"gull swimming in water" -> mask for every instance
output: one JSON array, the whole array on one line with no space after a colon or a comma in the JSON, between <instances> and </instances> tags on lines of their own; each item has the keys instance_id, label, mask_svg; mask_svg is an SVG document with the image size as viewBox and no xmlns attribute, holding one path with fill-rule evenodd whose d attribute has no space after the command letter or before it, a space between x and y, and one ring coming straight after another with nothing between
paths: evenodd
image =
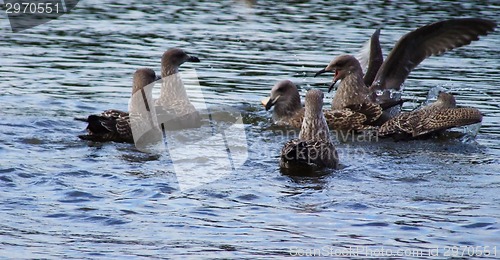
<instances>
[{"instance_id":1,"label":"gull swimming in water","mask_svg":"<svg viewBox=\"0 0 500 260\"><path fill-rule=\"evenodd\" d=\"M455 99L453 95L442 91L435 102L410 112L404 112L384 123L378 130L378 135L382 137L392 136L399 140L404 139L412 139L425 136L443 131L450 128L468 125L482 122L482 114L478 109L469 107L463 108L457 107Z\"/></svg>"},{"instance_id":2,"label":"gull swimming in water","mask_svg":"<svg viewBox=\"0 0 500 260\"><path fill-rule=\"evenodd\" d=\"M110 141L121 142L134 143L133 130L131 124L131 118L130 113L113 109L109 109L99 114L91 115L86 118L75 118L76 120L83 121L88 123L87 129L87 134L78 136L80 139L98 142L106 142ZM152 88L157 77L152 69L146 68L139 68L134 74L132 92L132 100L135 97L140 98L140 103L135 102L131 102L129 106L129 111L139 111L135 107L136 105L144 103L143 96L148 100L152 100ZM150 110L149 113L140 115L134 112L134 115L141 118L155 118L153 110L153 117ZM154 129L154 123L153 126L147 128L155 131L159 131L159 129Z\"/></svg>"},{"instance_id":3,"label":"gull swimming in water","mask_svg":"<svg viewBox=\"0 0 500 260\"><path fill-rule=\"evenodd\" d=\"M296 85L291 80L284 80L279 82L272 88L270 96L262 100L262 103L268 111L273 106L274 108L272 119L276 125L287 125L296 128L301 128L304 117L305 110L301 103L299 92ZM363 130L373 128L369 125L377 120L382 114L384 107L375 103L364 103L361 105L352 105L342 109L332 110L323 110L323 114L330 129L335 130ZM396 103L392 105L397 105L400 103Z\"/></svg>"},{"instance_id":4,"label":"gull swimming in water","mask_svg":"<svg viewBox=\"0 0 500 260\"><path fill-rule=\"evenodd\" d=\"M372 66L370 74L376 72L374 79L364 77L360 62L352 55L342 55L337 57L324 69L317 72L315 77L325 72L334 72L334 78L328 90L330 92L337 81L342 80L332 100L332 110L342 109L352 105L359 105L367 103L390 103L395 100L391 95L391 91L399 91L403 83L411 71L427 57L444 53L446 51L469 44L473 41L478 40L480 35L486 35L496 27L495 22L489 20L473 18L465 18L461 19L451 19L430 24L419 28L403 36L397 43L386 59L380 66L376 65ZM390 119L391 115L384 113L377 124L380 125ZM376 45L372 43L372 48Z\"/></svg>"},{"instance_id":5,"label":"gull swimming in water","mask_svg":"<svg viewBox=\"0 0 500 260\"><path fill-rule=\"evenodd\" d=\"M180 74L178 70L181 65L186 62L200 62L199 58L188 54L180 48L173 48L164 52L161 61L162 88L161 86L160 96L155 102L155 106L158 117L158 120L163 129L170 130L176 130L188 128L195 128L201 126L201 117L199 113L190 101Z\"/></svg>"},{"instance_id":6,"label":"gull swimming in water","mask_svg":"<svg viewBox=\"0 0 500 260\"><path fill-rule=\"evenodd\" d=\"M122 111L111 109L97 115L92 115L84 119L76 119L90 123L87 128L88 134L79 136L81 139L101 142L110 141L134 143L134 131L140 135L144 134L151 129L150 123L154 129L160 125L162 129L170 130L181 129L191 127L199 127L201 124L201 118L198 112L190 102L180 75L178 70L181 65L186 62L201 62L197 57L188 55L186 52L178 48L171 48L162 54L161 65L161 77L157 77L152 69L138 69L134 75L134 82L131 100L129 104L129 112ZM153 83L156 80L161 80L162 87L160 93L160 97L154 101L152 94ZM141 89L142 95L134 95ZM156 130L154 130L155 141L156 139ZM133 116L131 122L131 113Z\"/></svg>"},{"instance_id":7,"label":"gull swimming in water","mask_svg":"<svg viewBox=\"0 0 500 260\"><path fill-rule=\"evenodd\" d=\"M324 95L322 91L316 89L312 89L306 92L304 118L298 139L294 139L287 142L284 146L281 151L280 167L286 171L307 171L325 168L338 168L339 161L337 152L331 140L327 123L322 111Z\"/></svg>"}]
</instances>

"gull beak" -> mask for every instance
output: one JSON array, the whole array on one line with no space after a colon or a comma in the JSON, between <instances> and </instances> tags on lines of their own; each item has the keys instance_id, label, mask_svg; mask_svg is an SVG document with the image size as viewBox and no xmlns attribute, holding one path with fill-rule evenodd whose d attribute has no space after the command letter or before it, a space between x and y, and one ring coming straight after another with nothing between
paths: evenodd
<instances>
[{"instance_id":1,"label":"gull beak","mask_svg":"<svg viewBox=\"0 0 500 260\"><path fill-rule=\"evenodd\" d=\"M316 73L314 76L314 77L318 77L317 76L322 74L328 71L325 70L327 69L323 69L317 72Z\"/></svg>"},{"instance_id":2,"label":"gull beak","mask_svg":"<svg viewBox=\"0 0 500 260\"><path fill-rule=\"evenodd\" d=\"M332 89L333 89L335 84L336 84L337 80L336 80L332 81L332 82L329 87L328 89L328 93L330 93Z\"/></svg>"},{"instance_id":3,"label":"gull beak","mask_svg":"<svg viewBox=\"0 0 500 260\"><path fill-rule=\"evenodd\" d=\"M263 98L261 101L261 103L265 108L266 106L266 110L268 110L267 108L267 104L269 103L271 98L270 97L266 97L267 98Z\"/></svg>"},{"instance_id":4,"label":"gull beak","mask_svg":"<svg viewBox=\"0 0 500 260\"><path fill-rule=\"evenodd\" d=\"M269 110L277 101L280 97L280 95L279 94L276 98L272 99L271 97L267 97L261 100L262 105L264 106L266 110Z\"/></svg>"},{"instance_id":5,"label":"gull beak","mask_svg":"<svg viewBox=\"0 0 500 260\"><path fill-rule=\"evenodd\" d=\"M333 80L328 89L328 93L332 90L334 86L337 82L339 79L339 71L337 70L335 70L334 76Z\"/></svg>"},{"instance_id":6,"label":"gull beak","mask_svg":"<svg viewBox=\"0 0 500 260\"><path fill-rule=\"evenodd\" d=\"M161 75L156 75L155 80L156 81L158 81L162 79Z\"/></svg>"},{"instance_id":7,"label":"gull beak","mask_svg":"<svg viewBox=\"0 0 500 260\"><path fill-rule=\"evenodd\" d=\"M194 56L189 56L189 59L188 57L187 62L200 62L200 59L198 57Z\"/></svg>"}]
</instances>

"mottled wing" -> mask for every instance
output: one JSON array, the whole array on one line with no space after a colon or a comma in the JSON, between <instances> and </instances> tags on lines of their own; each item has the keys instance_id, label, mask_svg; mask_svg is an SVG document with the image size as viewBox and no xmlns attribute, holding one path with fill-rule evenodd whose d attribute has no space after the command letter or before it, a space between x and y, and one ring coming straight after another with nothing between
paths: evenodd
<instances>
[{"instance_id":1,"label":"mottled wing","mask_svg":"<svg viewBox=\"0 0 500 260\"><path fill-rule=\"evenodd\" d=\"M98 114L100 115L90 115L87 119L88 125L86 129L91 134L106 134L110 132L115 132L116 130L116 121L117 117L110 116L106 116L102 114Z\"/></svg>"},{"instance_id":2,"label":"mottled wing","mask_svg":"<svg viewBox=\"0 0 500 260\"><path fill-rule=\"evenodd\" d=\"M122 114L116 121L116 131L118 136L125 141L132 142L133 142L133 136L131 127L130 122L130 118L128 114Z\"/></svg>"},{"instance_id":3,"label":"mottled wing","mask_svg":"<svg viewBox=\"0 0 500 260\"><path fill-rule=\"evenodd\" d=\"M102 114L101 112L101 116L113 118L118 118L122 116L128 116L128 112L124 112L119 110L111 109L107 110L105 110Z\"/></svg>"},{"instance_id":4,"label":"mottled wing","mask_svg":"<svg viewBox=\"0 0 500 260\"><path fill-rule=\"evenodd\" d=\"M281 152L281 157L280 164L282 168L313 168L318 169L325 168L337 168L338 164L338 155L335 148L331 142L317 141L302 141L297 139L293 139L286 143Z\"/></svg>"},{"instance_id":5,"label":"mottled wing","mask_svg":"<svg viewBox=\"0 0 500 260\"><path fill-rule=\"evenodd\" d=\"M478 109L474 108L451 108L449 109L443 109L430 114L416 123L413 130L412 135L414 137L437 131L441 130L445 130L450 128L468 125L478 123L482 121L482 114Z\"/></svg>"},{"instance_id":6,"label":"mottled wing","mask_svg":"<svg viewBox=\"0 0 500 260\"><path fill-rule=\"evenodd\" d=\"M273 123L280 126L288 126L299 129L301 128L304 117L304 110L303 108L299 110L291 117L273 118L274 122Z\"/></svg>"},{"instance_id":7,"label":"mottled wing","mask_svg":"<svg viewBox=\"0 0 500 260\"><path fill-rule=\"evenodd\" d=\"M92 141L101 142L113 141L120 142L133 142L133 140L130 129L130 125L128 119L129 116L127 112L116 110L107 110L102 113L97 115L90 115L87 119L88 124L87 129L88 135L80 135L79 138Z\"/></svg>"},{"instance_id":8,"label":"mottled wing","mask_svg":"<svg viewBox=\"0 0 500 260\"><path fill-rule=\"evenodd\" d=\"M300 129L301 128L304 117L304 114L302 110L302 113L297 113L295 116L291 117L288 121L288 125L289 125L294 128Z\"/></svg>"},{"instance_id":9,"label":"mottled wing","mask_svg":"<svg viewBox=\"0 0 500 260\"><path fill-rule=\"evenodd\" d=\"M388 136L399 134L412 134L414 128L412 123L414 120L418 120L412 112L408 112L406 113L402 113L386 122L378 129L378 135L383 137Z\"/></svg>"},{"instance_id":10,"label":"mottled wing","mask_svg":"<svg viewBox=\"0 0 500 260\"><path fill-rule=\"evenodd\" d=\"M382 115L383 111L381 106L375 103L363 103L359 104L356 104L345 107L355 112L360 113L366 116L366 119L365 124L367 124L371 123L375 121Z\"/></svg>"},{"instance_id":11,"label":"mottled wing","mask_svg":"<svg viewBox=\"0 0 500 260\"><path fill-rule=\"evenodd\" d=\"M357 130L364 129L364 124L367 120L366 115L359 113L353 111L349 109L345 109L341 110L323 110L323 112L330 130Z\"/></svg>"},{"instance_id":12,"label":"mottled wing","mask_svg":"<svg viewBox=\"0 0 500 260\"><path fill-rule=\"evenodd\" d=\"M478 35L486 35L496 27L496 23L488 20L473 18L465 18L461 19L454 19L437 22L419 28L405 35L399 40L382 65L375 78L371 86L372 93L377 90L392 89L398 90L411 71L426 58L432 55L437 55L449 50L466 45L479 39Z\"/></svg>"}]
</instances>

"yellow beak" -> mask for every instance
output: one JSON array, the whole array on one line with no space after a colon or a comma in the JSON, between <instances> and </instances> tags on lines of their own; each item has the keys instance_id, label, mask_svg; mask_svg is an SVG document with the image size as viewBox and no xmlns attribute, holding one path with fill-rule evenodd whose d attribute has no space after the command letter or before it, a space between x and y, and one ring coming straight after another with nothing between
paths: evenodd
<instances>
[{"instance_id":1,"label":"yellow beak","mask_svg":"<svg viewBox=\"0 0 500 260\"><path fill-rule=\"evenodd\" d=\"M262 104L265 108L269 102L271 98L269 97L265 97L267 98L263 98L261 101Z\"/></svg>"}]
</instances>

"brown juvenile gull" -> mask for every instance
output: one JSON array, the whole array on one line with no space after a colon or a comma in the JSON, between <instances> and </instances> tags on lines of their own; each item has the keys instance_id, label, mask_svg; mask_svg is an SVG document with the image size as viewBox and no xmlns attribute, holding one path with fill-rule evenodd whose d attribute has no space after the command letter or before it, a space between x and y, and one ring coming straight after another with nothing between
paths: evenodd
<instances>
[{"instance_id":1,"label":"brown juvenile gull","mask_svg":"<svg viewBox=\"0 0 500 260\"><path fill-rule=\"evenodd\" d=\"M287 125L296 128L301 128L305 110L301 103L299 92L296 85L291 80L284 80L279 82L272 88L270 97L263 99L262 103L267 110L274 106L273 117L274 123L278 125ZM382 115L383 107L374 103L364 103L361 105L355 105L349 106L343 109L333 110L322 110L328 125L332 130L358 130L369 129L371 123L375 121L378 117Z\"/></svg>"},{"instance_id":2,"label":"brown juvenile gull","mask_svg":"<svg viewBox=\"0 0 500 260\"><path fill-rule=\"evenodd\" d=\"M105 142L109 141L133 143L134 141L133 133L131 125L131 117L128 112L113 109L109 109L101 113L102 114L91 115L86 118L74 118L77 120L88 122L87 130L87 134L83 135L78 135L80 139L98 142ZM154 71L148 68L140 68L134 74L132 92L132 101L135 97L141 99L140 103L144 104L143 97L147 100L152 100L152 84L157 78ZM139 111L133 106L139 104L136 102L130 102L129 111ZM151 118L151 112L147 115L143 115L133 114L143 119L146 118ZM155 131L160 129L154 129L154 125L147 128Z\"/></svg>"},{"instance_id":3,"label":"brown juvenile gull","mask_svg":"<svg viewBox=\"0 0 500 260\"><path fill-rule=\"evenodd\" d=\"M413 69L427 57L444 53L446 51L469 44L473 41L478 40L480 35L486 35L496 27L495 22L483 19L471 18L451 19L430 24L419 28L403 36L396 44L378 70L370 86L366 86L360 64L356 58L350 55L341 55L336 58L324 69L317 72L315 76L328 71L336 73L328 90L330 92L337 81L342 80L332 100L332 109L341 109L351 105L374 102L379 104L395 102L391 95L391 91L399 91L402 84ZM379 120L380 125L391 117L385 113L384 117Z\"/></svg>"},{"instance_id":4,"label":"brown juvenile gull","mask_svg":"<svg viewBox=\"0 0 500 260\"><path fill-rule=\"evenodd\" d=\"M410 112L404 112L384 123L378 130L378 135L382 137L387 136L393 136L397 139L411 139L430 135L450 128L468 125L482 122L482 115L478 109L474 108L457 108L454 96L448 93L441 92L435 102Z\"/></svg>"},{"instance_id":5,"label":"brown juvenile gull","mask_svg":"<svg viewBox=\"0 0 500 260\"><path fill-rule=\"evenodd\" d=\"M305 171L326 168L338 168L338 155L334 146L331 141L328 126L322 111L323 103L323 92L313 88L306 93L304 118L298 139L294 139L287 142L284 146L281 151L280 167L285 170L300 171Z\"/></svg>"},{"instance_id":6,"label":"brown juvenile gull","mask_svg":"<svg viewBox=\"0 0 500 260\"><path fill-rule=\"evenodd\" d=\"M185 87L178 70L181 65L186 62L200 62L199 58L189 55L181 49L177 48L173 48L164 52L161 60L162 70L161 68L162 81L162 85L159 98L155 102L156 111L158 115L158 120L164 129L172 130L196 127L201 126L201 118L199 113L189 100Z\"/></svg>"}]
</instances>

